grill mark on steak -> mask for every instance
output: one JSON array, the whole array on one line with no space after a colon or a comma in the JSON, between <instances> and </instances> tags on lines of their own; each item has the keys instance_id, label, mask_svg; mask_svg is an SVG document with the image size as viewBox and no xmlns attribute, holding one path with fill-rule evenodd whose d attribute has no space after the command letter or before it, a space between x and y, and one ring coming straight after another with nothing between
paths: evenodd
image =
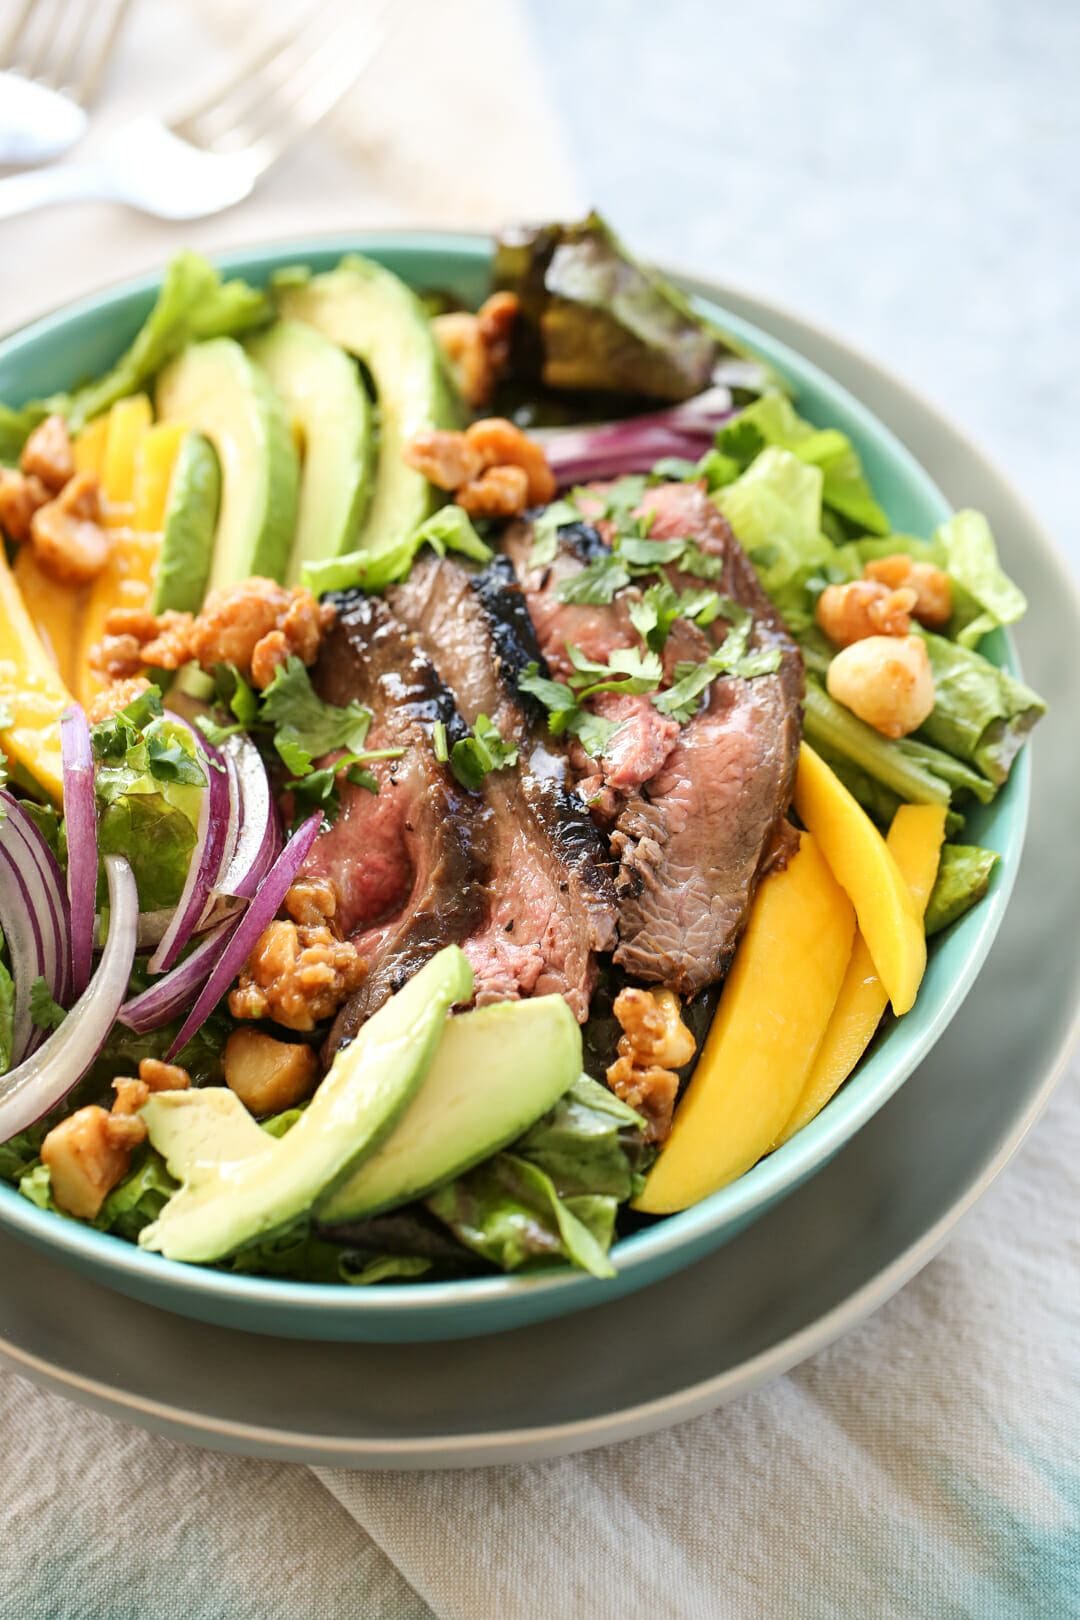
<instances>
[{"instance_id":1,"label":"grill mark on steak","mask_svg":"<svg viewBox=\"0 0 1080 1620\"><path fill-rule=\"evenodd\" d=\"M587 1015L597 952L615 945L615 895L604 845L567 778L566 760L547 743L542 709L516 687L525 664L542 660L532 623L508 558L497 558L480 574L450 560L426 556L416 563L407 581L386 593L393 611L412 630L455 695L462 718L472 726L483 712L519 750L518 768L489 773L483 784L483 799L490 816L490 909L483 928L462 945L474 968L477 1005L533 994L561 993L581 1022Z\"/></svg>"},{"instance_id":2,"label":"grill mark on steak","mask_svg":"<svg viewBox=\"0 0 1080 1620\"><path fill-rule=\"evenodd\" d=\"M801 732L802 658L721 514L699 486L670 482L647 491L640 510L654 513L647 537L658 541L686 537L724 561L717 587L753 614L750 648L779 647L782 665L776 674L747 681L723 676L713 683L701 708L687 726L659 733L660 718L646 697L601 711L628 723L595 773L578 783L582 795L601 795L600 807L615 819L610 842L618 862L619 941L613 960L635 976L691 996L727 972L758 881L775 854L791 798ZM557 584L585 561L575 536L559 530L560 554L548 570L531 569L532 529L528 518L508 528L503 545L515 564L544 653L558 674L568 673L567 640L601 662L618 646L641 645L627 615L633 586L603 606L558 603ZM729 631L725 620L717 619L708 638L686 621L676 621L665 649L665 668L682 659L700 661ZM704 582L668 566L663 571L676 589L699 588ZM621 769L620 743L629 757L629 768Z\"/></svg>"},{"instance_id":3,"label":"grill mark on steak","mask_svg":"<svg viewBox=\"0 0 1080 1620\"><path fill-rule=\"evenodd\" d=\"M342 897L340 922L370 965L366 981L340 1010L327 1043L330 1055L354 1036L363 1022L445 944L463 942L482 927L488 908L488 819L482 807L433 756L431 727L440 720L453 741L466 731L451 694L419 647L379 598L348 591L333 598L339 614L323 641L313 685L324 700L343 706L355 697L373 712L367 743L371 748L405 748L401 760L374 762L380 793L344 782L338 821L317 839L303 869L306 874L330 877Z\"/></svg>"},{"instance_id":4,"label":"grill mark on steak","mask_svg":"<svg viewBox=\"0 0 1080 1620\"><path fill-rule=\"evenodd\" d=\"M642 506L654 512L649 538L693 537L701 548L725 559L719 587L753 614L750 648L778 648L782 658L778 672L748 680L722 676L710 687L707 705L688 723L660 772L620 814L611 841L620 862L619 944L614 960L632 973L691 996L727 971L746 920L758 880L773 859L791 798L800 742L804 679L801 655L721 513L698 486L672 483L648 491ZM668 570L676 587L692 581ZM722 621L714 622L717 641L727 633Z\"/></svg>"}]
</instances>

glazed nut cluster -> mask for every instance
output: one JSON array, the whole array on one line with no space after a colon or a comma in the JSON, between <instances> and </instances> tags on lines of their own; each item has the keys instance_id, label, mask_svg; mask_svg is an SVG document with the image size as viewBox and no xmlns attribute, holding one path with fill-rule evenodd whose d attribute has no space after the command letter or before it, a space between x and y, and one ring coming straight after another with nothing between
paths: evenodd
<instances>
[{"instance_id":1,"label":"glazed nut cluster","mask_svg":"<svg viewBox=\"0 0 1080 1620\"><path fill-rule=\"evenodd\" d=\"M952 615L952 592L946 572L899 552L867 563L861 579L840 585L828 585L815 606L817 622L831 642L841 649L829 665L826 682L830 695L884 735L897 739L919 728L934 709L935 689L925 639L912 632L912 619L928 629L942 629Z\"/></svg>"},{"instance_id":2,"label":"glazed nut cluster","mask_svg":"<svg viewBox=\"0 0 1080 1620\"><path fill-rule=\"evenodd\" d=\"M109 554L108 538L102 526L99 479L92 473L76 471L73 448L64 418L52 414L30 434L23 448L18 470L0 469L0 530L15 544L30 544L43 571L59 585L79 586L93 579L104 566Z\"/></svg>"},{"instance_id":3,"label":"glazed nut cluster","mask_svg":"<svg viewBox=\"0 0 1080 1620\"><path fill-rule=\"evenodd\" d=\"M508 362L512 335L520 306L517 295L507 292L496 292L488 298L476 313L456 312L435 317L432 323L433 331L443 351L459 391L469 408L477 411L489 403L496 385Z\"/></svg>"},{"instance_id":4,"label":"glazed nut cluster","mask_svg":"<svg viewBox=\"0 0 1080 1620\"><path fill-rule=\"evenodd\" d=\"M624 1032L618 1044L616 1061L606 1071L607 1083L616 1096L643 1114L648 1122L645 1140L662 1144L669 1134L679 1083L676 1070L690 1061L697 1046L682 1018L679 998L669 989L650 990L627 986L615 999L613 1010Z\"/></svg>"},{"instance_id":5,"label":"glazed nut cluster","mask_svg":"<svg viewBox=\"0 0 1080 1620\"><path fill-rule=\"evenodd\" d=\"M143 609L114 608L105 621L105 639L91 651L91 666L113 681L125 681L147 666L173 670L193 660L209 672L217 663L232 663L262 691L270 684L278 668L294 654L306 665L315 663L323 634L333 620L335 611L330 603L320 604L306 587L285 588L266 578L255 576L211 593L198 615L168 611L157 616Z\"/></svg>"},{"instance_id":6,"label":"glazed nut cluster","mask_svg":"<svg viewBox=\"0 0 1080 1620\"><path fill-rule=\"evenodd\" d=\"M404 448L404 460L440 488L453 493L456 502L475 518L506 518L551 501L557 488L542 447L506 418L486 418L474 423L463 432L432 430L416 434Z\"/></svg>"}]
</instances>

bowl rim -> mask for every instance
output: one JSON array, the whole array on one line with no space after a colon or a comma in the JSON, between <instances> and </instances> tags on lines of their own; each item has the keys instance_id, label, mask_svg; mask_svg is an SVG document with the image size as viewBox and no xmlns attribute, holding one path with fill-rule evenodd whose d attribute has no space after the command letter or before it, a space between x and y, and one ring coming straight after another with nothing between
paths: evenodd
<instances>
[{"instance_id":1,"label":"bowl rim","mask_svg":"<svg viewBox=\"0 0 1080 1620\"><path fill-rule=\"evenodd\" d=\"M619 1241L611 1249L620 1280L683 1249L690 1260L716 1229L735 1231L818 1170L895 1093L944 1032L977 977L1000 927L1019 869L1028 820L1031 775L1029 742L1014 763L1008 786L1013 814L1011 834L991 891L968 921L977 924L964 963L927 1027L911 1036L902 1056L879 1077L873 1073L873 1053L807 1126L729 1185L699 1202ZM582 1307L599 1302L596 1280L569 1266L531 1275L507 1274L448 1282L397 1283L382 1290L227 1272L168 1259L127 1240L34 1205L7 1182L0 1182L0 1223L36 1243L91 1264L96 1272L123 1274L154 1287L291 1312L303 1307L355 1316L417 1316L579 1290ZM484 232L389 228L280 239L207 254L224 272L243 273L256 265L268 271L284 260L356 252L447 254L468 260L490 256L492 238ZM866 434L882 446L924 500L945 514L953 510L939 488L895 434L842 384L786 343L695 289L690 296L721 316L724 324L751 345L764 347L779 370L803 371L835 398ZM16 357L71 322L106 317L117 305L160 288L164 267L100 287L0 336L0 362ZM1021 673L1013 637L1003 633L1006 667ZM707 279L688 270L668 270L677 280L702 284Z\"/></svg>"}]
</instances>

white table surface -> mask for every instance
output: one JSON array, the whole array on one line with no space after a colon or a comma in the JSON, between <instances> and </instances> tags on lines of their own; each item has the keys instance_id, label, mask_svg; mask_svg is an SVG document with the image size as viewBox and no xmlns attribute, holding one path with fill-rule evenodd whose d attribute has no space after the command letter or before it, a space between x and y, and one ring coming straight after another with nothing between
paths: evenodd
<instances>
[{"instance_id":1,"label":"white table surface","mask_svg":"<svg viewBox=\"0 0 1080 1620\"><path fill-rule=\"evenodd\" d=\"M1076 1440L1080 1111L1073 1077L1013 1165L938 1260L866 1325L777 1384L691 1425L575 1459L518 1468L425 1475L345 1475L210 1454L148 1436L0 1375L0 1620L299 1620L663 1616L965 1616L989 1620L1080 1614L1080 1453ZM870 8L848 0L780 0L741 9L693 0L532 0L532 35L516 7L497 0L398 0L404 21L372 84L236 212L180 232L109 208L85 207L0 227L0 323L8 325L112 278L158 262L183 242L210 249L313 230L414 221L486 226L510 216L568 213L592 197L636 245L800 308L867 348L953 412L994 451L1080 562L1075 496L1080 394L1078 68L1080 14L1070 0L949 0ZM140 0L106 94L105 119L162 104L245 23L236 0Z\"/></svg>"}]
</instances>

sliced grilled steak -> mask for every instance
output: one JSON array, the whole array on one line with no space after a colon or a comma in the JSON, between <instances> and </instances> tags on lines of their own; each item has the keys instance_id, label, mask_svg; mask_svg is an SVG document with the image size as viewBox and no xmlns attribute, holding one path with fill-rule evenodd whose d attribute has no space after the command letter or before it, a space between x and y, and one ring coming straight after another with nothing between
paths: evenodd
<instances>
[{"instance_id":1,"label":"sliced grilled steak","mask_svg":"<svg viewBox=\"0 0 1080 1620\"><path fill-rule=\"evenodd\" d=\"M343 782L341 811L334 825L316 840L303 870L332 879L341 897L340 923L370 964L366 981L340 1011L330 1036L330 1051L352 1037L367 1018L444 944L462 943L482 928L488 913L488 825L482 808L435 759L431 739L432 724L442 720L452 741L465 732L452 697L413 639L380 599L353 592L337 597L338 617L324 640L313 682L323 699L343 706L355 697L374 713L367 741L369 748L405 748L402 759L375 763L379 794Z\"/></svg>"},{"instance_id":2,"label":"sliced grilled steak","mask_svg":"<svg viewBox=\"0 0 1080 1620\"><path fill-rule=\"evenodd\" d=\"M615 942L615 896L606 849L568 780L566 760L547 745L544 721L532 700L517 693L516 679L526 664L540 657L533 628L508 558L498 558L480 574L429 555L415 565L407 582L387 592L392 611L412 630L456 698L459 711L469 726L485 713L519 750L518 768L488 773L482 795L489 816L490 910L483 928L462 944L474 968L477 1004L555 992L563 995L581 1022L587 1015L597 950L611 950Z\"/></svg>"},{"instance_id":3,"label":"sliced grilled steak","mask_svg":"<svg viewBox=\"0 0 1080 1620\"><path fill-rule=\"evenodd\" d=\"M782 661L778 673L748 681L724 676L713 683L705 704L688 725L666 737L635 712L627 744L637 767L620 781L621 803L612 835L612 848L619 861L619 941L614 960L635 976L693 995L727 971L760 874L775 850L778 833L789 806L801 732L802 658L719 511L698 486L672 483L648 490L642 506L654 512L650 539L690 538L725 562L717 587L753 614L750 648L778 647ZM574 531L560 531L560 556L550 570L530 570L531 525L524 521L509 529L504 546L514 560L546 655L556 668L568 640L602 661L613 646L639 644L626 615L629 591L605 608L558 603L557 580L584 564L583 548ZM705 657L710 643L693 626L675 621L664 662ZM670 567L664 571L678 589L702 584ZM715 620L711 639L722 642L728 624ZM595 793L597 777L579 785L582 792ZM628 793L627 778L636 774L638 791ZM602 762L608 788L610 756Z\"/></svg>"}]
</instances>

